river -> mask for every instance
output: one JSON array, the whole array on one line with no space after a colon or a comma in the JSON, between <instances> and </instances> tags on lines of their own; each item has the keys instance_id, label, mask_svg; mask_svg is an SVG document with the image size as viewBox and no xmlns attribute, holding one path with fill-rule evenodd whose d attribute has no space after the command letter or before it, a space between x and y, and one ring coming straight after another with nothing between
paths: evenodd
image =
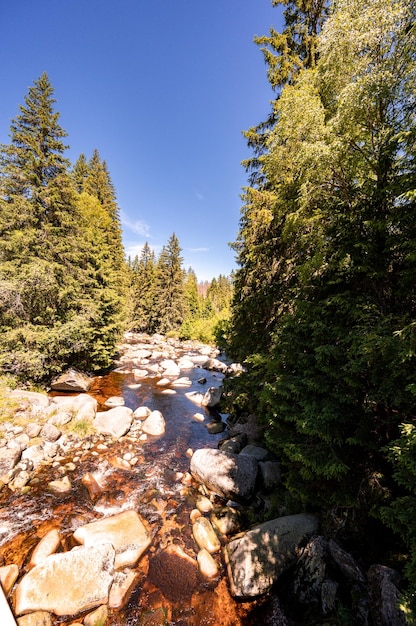
<instances>
[{"instance_id":1,"label":"river","mask_svg":"<svg viewBox=\"0 0 416 626\"><path fill-rule=\"evenodd\" d=\"M194 566L188 566L185 560L168 555L163 549L171 544L178 546L195 562L198 549L192 536L190 517L199 493L196 485L187 480L191 452L202 447L216 447L226 434L210 434L206 426L209 421L225 417L197 405L184 395L190 391L205 391L210 387L221 387L223 374L195 367L185 372L191 383L188 387L159 386L160 376L148 376L137 382L128 359L124 359L119 367L103 376L96 377L89 392L99 402L99 410L106 410L105 402L111 397L122 396L126 406L134 410L142 405L160 411L165 418L166 430L164 435L141 442L127 435L107 446L99 445L99 438L90 437L80 450L81 461L73 470L71 477L73 487L70 493L58 495L46 490L45 485L56 476L56 469L47 465L39 472L28 493L13 492L4 487L0 492L1 524L11 530L0 546L0 564L14 562L24 571L33 548L48 530L59 526L65 549L73 547L72 533L81 524L129 509L136 509L151 530L152 544L136 567L137 579L129 600L121 610L109 610L106 626L250 626L273 623L267 601L237 602L231 597L221 553L214 556L219 566L219 575L213 580L205 580ZM92 499L81 478L88 472L105 475L106 489L96 499ZM137 458L137 463L127 471L113 466L110 459L126 456ZM84 617L54 617L53 624L66 626L81 622ZM197 353L188 346L176 347L176 358ZM204 421L194 419L197 412L203 415ZM61 463L72 461L73 454Z\"/></svg>"}]
</instances>

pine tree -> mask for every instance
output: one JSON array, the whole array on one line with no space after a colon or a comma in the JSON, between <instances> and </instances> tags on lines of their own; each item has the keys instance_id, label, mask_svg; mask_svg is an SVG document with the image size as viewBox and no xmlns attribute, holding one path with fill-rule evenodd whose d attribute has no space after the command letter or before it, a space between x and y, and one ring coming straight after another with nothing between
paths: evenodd
<instances>
[{"instance_id":1,"label":"pine tree","mask_svg":"<svg viewBox=\"0 0 416 626\"><path fill-rule=\"evenodd\" d=\"M135 261L132 265L131 272L132 278L131 282L132 306L131 321L129 325L132 330L143 332L153 332L153 323L156 289L156 266L155 255L148 242L145 242L141 254L140 259L136 257Z\"/></svg>"},{"instance_id":2,"label":"pine tree","mask_svg":"<svg viewBox=\"0 0 416 626\"><path fill-rule=\"evenodd\" d=\"M155 306L155 319L154 323L156 331L164 334L173 331L178 331L185 317L186 311L186 305L184 291L184 273L182 265L183 261L181 254L181 250L178 239L174 232L170 238L167 245L163 247L157 263L157 292Z\"/></svg>"}]
</instances>

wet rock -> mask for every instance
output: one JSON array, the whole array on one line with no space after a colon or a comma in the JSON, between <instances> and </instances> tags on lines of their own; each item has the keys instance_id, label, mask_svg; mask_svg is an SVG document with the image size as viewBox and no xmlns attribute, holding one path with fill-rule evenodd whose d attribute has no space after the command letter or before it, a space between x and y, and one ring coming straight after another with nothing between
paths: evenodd
<instances>
[{"instance_id":1,"label":"wet rock","mask_svg":"<svg viewBox=\"0 0 416 626\"><path fill-rule=\"evenodd\" d=\"M202 365L203 369L206 369L211 371L215 371L219 372L224 373L227 371L227 365L221 361L217 359L213 358L208 358Z\"/></svg>"},{"instance_id":2,"label":"wet rock","mask_svg":"<svg viewBox=\"0 0 416 626\"><path fill-rule=\"evenodd\" d=\"M184 370L191 369L195 366L194 365L193 361L189 358L185 357L181 357L178 361L178 365L181 370L183 369Z\"/></svg>"},{"instance_id":3,"label":"wet rock","mask_svg":"<svg viewBox=\"0 0 416 626\"><path fill-rule=\"evenodd\" d=\"M278 518L259 525L248 531L244 535L229 542L224 551L231 592L233 596L238 598L253 597L266 593L283 573L296 562L298 545L307 537L318 530L318 520L314 515L299 514Z\"/></svg>"},{"instance_id":4,"label":"wet rock","mask_svg":"<svg viewBox=\"0 0 416 626\"><path fill-rule=\"evenodd\" d=\"M104 488L95 477L92 473L87 472L82 478L81 481L88 491L91 500L94 501L97 497L101 495L104 490Z\"/></svg>"},{"instance_id":5,"label":"wet rock","mask_svg":"<svg viewBox=\"0 0 416 626\"><path fill-rule=\"evenodd\" d=\"M109 598L109 608L120 609L127 603L132 592L135 587L139 577L138 573L131 570L125 570L123 571L115 572L113 584L110 591Z\"/></svg>"},{"instance_id":6,"label":"wet rock","mask_svg":"<svg viewBox=\"0 0 416 626\"><path fill-rule=\"evenodd\" d=\"M208 423L207 422L206 427L210 434L216 434L220 433L224 431L226 427L225 423L222 421L212 421Z\"/></svg>"},{"instance_id":7,"label":"wet rock","mask_svg":"<svg viewBox=\"0 0 416 626\"><path fill-rule=\"evenodd\" d=\"M44 536L35 548L30 559L29 563L29 567L33 567L39 564L52 554L56 552L57 549L60 544L60 535L58 529L52 529Z\"/></svg>"},{"instance_id":8,"label":"wet rock","mask_svg":"<svg viewBox=\"0 0 416 626\"><path fill-rule=\"evenodd\" d=\"M151 540L150 536L139 515L134 510L130 510L96 521L92 522L77 529L74 534L74 538L77 542L82 543L86 546L96 545L102 543L111 543L116 551L115 560L115 569L119 569L127 566L134 566L150 544Z\"/></svg>"},{"instance_id":9,"label":"wet rock","mask_svg":"<svg viewBox=\"0 0 416 626\"><path fill-rule=\"evenodd\" d=\"M400 578L398 572L383 565L375 564L370 567L367 575L370 604L370 609L374 624L378 626L405 626L407 622L404 612L400 610L399 605L400 594L399 590Z\"/></svg>"},{"instance_id":10,"label":"wet rock","mask_svg":"<svg viewBox=\"0 0 416 626\"><path fill-rule=\"evenodd\" d=\"M206 392L203 397L201 404L203 406L210 407L210 408L214 407L218 405L221 399L222 393L222 388L210 387Z\"/></svg>"},{"instance_id":11,"label":"wet rock","mask_svg":"<svg viewBox=\"0 0 416 626\"><path fill-rule=\"evenodd\" d=\"M142 424L142 428L143 432L149 435L158 436L165 434L165 421L163 416L160 411L155 410L151 412L149 416L144 420Z\"/></svg>"},{"instance_id":12,"label":"wet rock","mask_svg":"<svg viewBox=\"0 0 416 626\"><path fill-rule=\"evenodd\" d=\"M149 374L147 370L145 369L134 368L132 371L133 374L135 379L139 379L147 377Z\"/></svg>"},{"instance_id":13,"label":"wet rock","mask_svg":"<svg viewBox=\"0 0 416 626\"><path fill-rule=\"evenodd\" d=\"M207 513L213 510L213 505L209 498L201 495L197 498L196 502L196 506L198 510L204 513Z\"/></svg>"},{"instance_id":14,"label":"wet rock","mask_svg":"<svg viewBox=\"0 0 416 626\"><path fill-rule=\"evenodd\" d=\"M192 532L195 540L200 549L205 548L210 553L218 552L221 548L221 544L211 524L208 519L204 517L201 517L196 520L192 526Z\"/></svg>"},{"instance_id":15,"label":"wet rock","mask_svg":"<svg viewBox=\"0 0 416 626\"><path fill-rule=\"evenodd\" d=\"M72 490L72 485L68 476L65 476L61 479L55 480L48 483L48 488L52 491L56 493L66 493Z\"/></svg>"},{"instance_id":16,"label":"wet rock","mask_svg":"<svg viewBox=\"0 0 416 626\"><path fill-rule=\"evenodd\" d=\"M54 379L51 383L51 389L55 391L85 392L87 392L90 388L93 380L87 375L77 371L70 369Z\"/></svg>"},{"instance_id":17,"label":"wet rock","mask_svg":"<svg viewBox=\"0 0 416 626\"><path fill-rule=\"evenodd\" d=\"M17 579L19 574L19 567L15 564L11 564L0 567L0 584L6 596L9 594L13 587L13 586Z\"/></svg>"},{"instance_id":18,"label":"wet rock","mask_svg":"<svg viewBox=\"0 0 416 626\"><path fill-rule=\"evenodd\" d=\"M192 558L179 546L175 544L171 544L166 548L158 553L150 560L148 578L150 582L159 588L164 596L171 602L178 603L189 602L193 593L197 586L197 580L198 568L196 560ZM158 622L149 621L148 624L167 624L166 618L164 621Z\"/></svg>"},{"instance_id":19,"label":"wet rock","mask_svg":"<svg viewBox=\"0 0 416 626\"><path fill-rule=\"evenodd\" d=\"M113 546L109 544L102 544L94 546L78 547L69 552L51 555L27 573L18 584L15 595L15 611L18 616L33 611L50 611L60 616L67 615L74 615L93 608L107 602L109 590L113 580L113 571L115 552Z\"/></svg>"},{"instance_id":20,"label":"wet rock","mask_svg":"<svg viewBox=\"0 0 416 626\"><path fill-rule=\"evenodd\" d=\"M172 382L172 386L177 387L188 387L192 385L192 381L187 377L182 377L177 379Z\"/></svg>"},{"instance_id":21,"label":"wet rock","mask_svg":"<svg viewBox=\"0 0 416 626\"><path fill-rule=\"evenodd\" d=\"M241 531L242 525L242 516L240 511L232 507L224 507L211 513L211 520L214 526L219 532L222 535L228 536L236 534Z\"/></svg>"},{"instance_id":22,"label":"wet rock","mask_svg":"<svg viewBox=\"0 0 416 626\"><path fill-rule=\"evenodd\" d=\"M124 406L125 402L123 397L121 396L112 396L105 401L105 406L110 407Z\"/></svg>"},{"instance_id":23,"label":"wet rock","mask_svg":"<svg viewBox=\"0 0 416 626\"><path fill-rule=\"evenodd\" d=\"M9 487L14 490L19 490L24 488L30 480L31 476L29 472L24 470L19 472L18 472L11 483L9 483Z\"/></svg>"},{"instance_id":24,"label":"wet rock","mask_svg":"<svg viewBox=\"0 0 416 626\"><path fill-rule=\"evenodd\" d=\"M200 449L195 451L190 463L190 471L194 478L222 497L242 503L249 503L254 496L256 480L258 469L258 463L253 457L236 455L213 449Z\"/></svg>"},{"instance_id":25,"label":"wet rock","mask_svg":"<svg viewBox=\"0 0 416 626\"><path fill-rule=\"evenodd\" d=\"M51 616L48 612L42 611L38 611L21 617L17 620L17 626L52 626L52 621Z\"/></svg>"},{"instance_id":26,"label":"wet rock","mask_svg":"<svg viewBox=\"0 0 416 626\"><path fill-rule=\"evenodd\" d=\"M203 547L197 554L197 559L199 570L204 577L211 579L217 577L219 573L218 565L210 553Z\"/></svg>"},{"instance_id":27,"label":"wet rock","mask_svg":"<svg viewBox=\"0 0 416 626\"><path fill-rule=\"evenodd\" d=\"M126 434L130 429L133 419L133 411L127 407L117 407L104 412L98 412L93 422L93 425L97 432L110 435L117 439Z\"/></svg>"},{"instance_id":28,"label":"wet rock","mask_svg":"<svg viewBox=\"0 0 416 626\"><path fill-rule=\"evenodd\" d=\"M178 377L180 373L180 368L174 360L170 359L167 359L160 362L160 366L163 371L163 375L166 377Z\"/></svg>"},{"instance_id":29,"label":"wet rock","mask_svg":"<svg viewBox=\"0 0 416 626\"><path fill-rule=\"evenodd\" d=\"M61 431L55 426L53 424L47 423L45 424L44 424L40 432L40 437L44 439L49 442L55 442L59 439L61 435Z\"/></svg>"},{"instance_id":30,"label":"wet rock","mask_svg":"<svg viewBox=\"0 0 416 626\"><path fill-rule=\"evenodd\" d=\"M189 392L184 395L189 399L189 400L198 405L202 406L202 403L204 396L202 393L193 391L194 392Z\"/></svg>"},{"instance_id":31,"label":"wet rock","mask_svg":"<svg viewBox=\"0 0 416 626\"><path fill-rule=\"evenodd\" d=\"M143 407L138 407L134 412L133 414L135 418L139 420L143 420L147 418L151 413L151 409L145 406L141 406Z\"/></svg>"}]
</instances>

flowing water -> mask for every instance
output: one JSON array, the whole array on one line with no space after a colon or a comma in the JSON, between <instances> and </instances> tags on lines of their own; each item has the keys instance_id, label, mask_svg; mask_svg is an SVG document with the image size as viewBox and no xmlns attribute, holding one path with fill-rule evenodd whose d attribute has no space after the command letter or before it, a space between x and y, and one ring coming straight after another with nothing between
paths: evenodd
<instances>
[{"instance_id":1,"label":"flowing water","mask_svg":"<svg viewBox=\"0 0 416 626\"><path fill-rule=\"evenodd\" d=\"M125 373L114 371L96 378L89 393L97 399L101 411L108 397L123 396L126 405L134 410L141 405L162 412L166 422L165 435L140 442L127 435L106 448L97 444L98 437L78 449L80 461L71 475L72 489L69 494L54 495L45 488L46 484L59 476L56 469L49 465L37 473L38 483L33 485L29 494L14 493L5 488L0 491L0 563L17 563L24 573L32 549L50 528L59 528L64 549L71 549L74 545L72 534L79 525L128 509L136 510L148 526L153 542L136 567L137 577L130 599L122 609L109 611L107 626L156 626L168 624L172 626L231 626L275 623L264 619L262 602L236 602L229 594L226 574L220 553L213 555L219 566L219 577L210 581L202 578L194 564L198 548L193 540L189 515L195 505L197 486L186 480L190 451L203 447L216 447L225 434L211 435L205 425L213 416L209 411L191 402L184 394L190 391L204 391L211 386L220 387L223 375L196 368L185 372L193 382L189 388L174 388L175 393L166 393L166 389L156 385L161 376L144 378L138 383L125 362ZM99 483L106 486L94 498L81 481L87 472L93 473ZM127 454L139 460L129 471L114 467L112 459ZM189 561L163 549L173 543L194 560ZM71 625L76 619L53 617L53 624ZM204 414L204 423L193 418L196 412ZM207 382L198 382L203 375ZM67 462L75 455L72 451Z\"/></svg>"}]
</instances>

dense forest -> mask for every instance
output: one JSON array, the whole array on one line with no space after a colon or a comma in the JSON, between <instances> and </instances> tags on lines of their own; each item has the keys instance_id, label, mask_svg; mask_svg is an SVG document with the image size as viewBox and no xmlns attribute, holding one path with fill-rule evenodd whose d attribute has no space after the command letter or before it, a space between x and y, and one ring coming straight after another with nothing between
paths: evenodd
<instances>
[{"instance_id":1,"label":"dense forest","mask_svg":"<svg viewBox=\"0 0 416 626\"><path fill-rule=\"evenodd\" d=\"M51 84L46 74L35 80L10 128L10 144L0 146L0 370L23 379L42 381L69 366L95 371L110 366L122 331L129 330L222 343L230 357L245 362L246 372L226 385L228 409L240 416L255 413L265 426L268 445L283 461L287 511L318 510L328 534L341 539L364 558L382 557L405 574L403 603L416 619L416 369L416 108L416 4L407 0L272 0L272 5L283 5L284 26L254 40L262 50L274 95L269 117L244 133L253 156L244 162L248 179L236 241L232 244L239 266L233 277L220 276L201 286L193 270L184 271L179 240L174 232L158 257L146 243L139 257L125 259L116 193L107 166L96 149L89 160L82 154L72 166L65 156L65 132L60 126Z\"/></svg>"},{"instance_id":2,"label":"dense forest","mask_svg":"<svg viewBox=\"0 0 416 626\"><path fill-rule=\"evenodd\" d=\"M125 260L117 196L106 164L96 149L89 160L82 153L72 167L65 157L65 132L59 124L59 113L54 110L54 89L45 72L29 89L18 116L12 122L10 130L11 144L0 146L0 370L23 379L42 381L70 366L90 370L98 370L110 366L122 333L125 329L174 334L182 338L200 338L214 342L215 327L228 318L233 279L222 276L213 279L204 294L199 294L197 279L192 270L185 272L178 238L173 234L157 260L148 245L144 246L140 259Z\"/></svg>"},{"instance_id":3,"label":"dense forest","mask_svg":"<svg viewBox=\"0 0 416 626\"><path fill-rule=\"evenodd\" d=\"M268 443L284 462L289 509L319 510L330 534L344 540L362 557L390 558L407 575L407 604L416 613L416 387L415 383L416 313L416 146L415 87L416 51L415 3L404 0L340 0L333 4L325 0L273 0L273 5L283 5L284 28L255 39L263 53L274 98L268 119L245 132L253 156L245 162L249 178L235 248L238 257L228 354L245 362L249 371L229 391L234 412L254 412L265 424Z\"/></svg>"}]
</instances>

